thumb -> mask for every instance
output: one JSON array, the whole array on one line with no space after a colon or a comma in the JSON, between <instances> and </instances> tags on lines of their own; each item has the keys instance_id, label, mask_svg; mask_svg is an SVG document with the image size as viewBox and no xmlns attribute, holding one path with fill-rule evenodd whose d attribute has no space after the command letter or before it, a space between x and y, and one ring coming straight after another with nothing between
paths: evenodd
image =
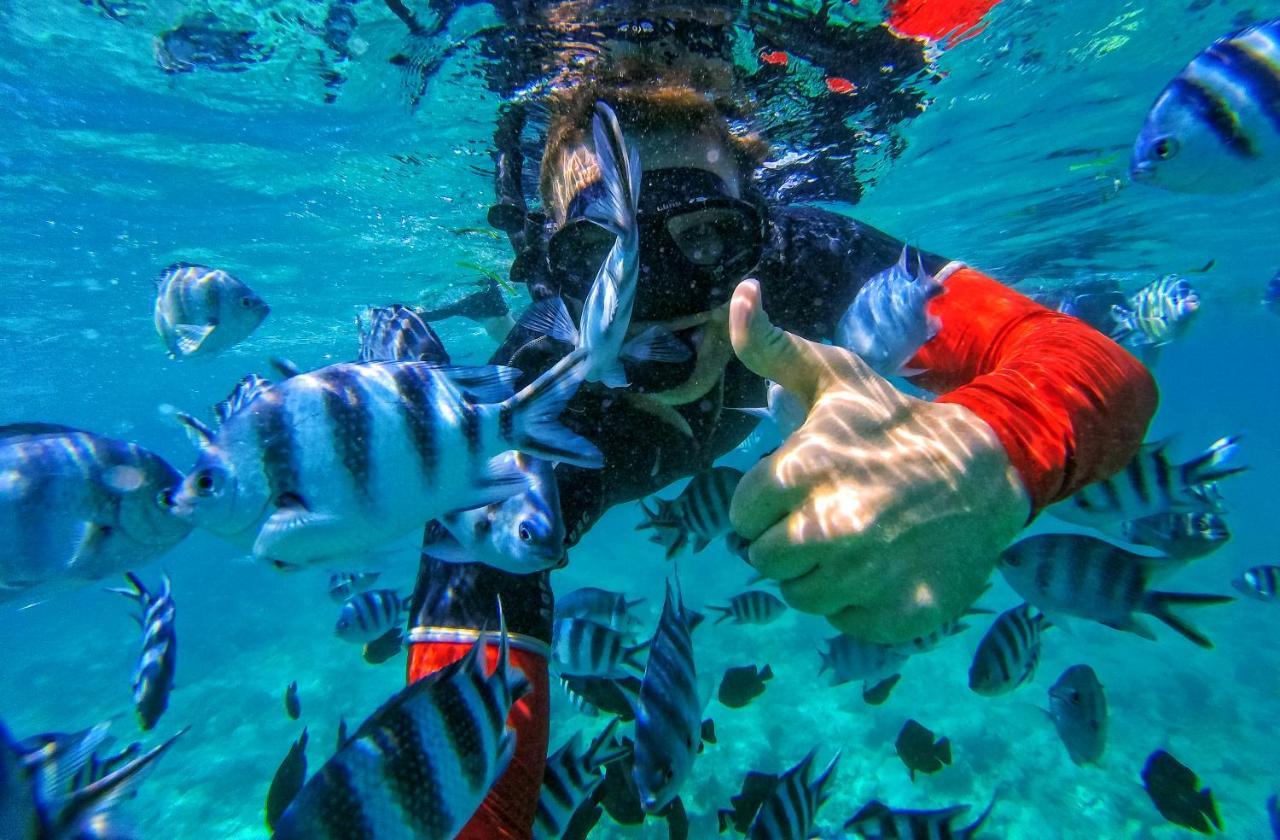
<instances>
[{"instance_id":1,"label":"thumb","mask_svg":"<svg viewBox=\"0 0 1280 840\"><path fill-rule=\"evenodd\" d=\"M746 279L736 287L730 305L729 322L732 347L740 360L754 373L777 383L803 401L806 408L811 407L822 389L828 365L821 346L781 329L770 321L762 306L760 285L756 279Z\"/></svg>"}]
</instances>

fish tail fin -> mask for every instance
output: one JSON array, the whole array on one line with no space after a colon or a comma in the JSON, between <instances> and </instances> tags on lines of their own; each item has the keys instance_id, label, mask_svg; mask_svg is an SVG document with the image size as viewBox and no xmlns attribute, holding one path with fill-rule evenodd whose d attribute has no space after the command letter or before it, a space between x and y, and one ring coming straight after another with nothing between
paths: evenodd
<instances>
[{"instance_id":1,"label":"fish tail fin","mask_svg":"<svg viewBox=\"0 0 1280 840\"><path fill-rule=\"evenodd\" d=\"M133 790L141 781L154 764L190 727L186 727L158 746L92 783L73 792L58 813L57 826L53 836L71 836L91 819L100 820L102 815Z\"/></svg>"},{"instance_id":2,"label":"fish tail fin","mask_svg":"<svg viewBox=\"0 0 1280 840\"><path fill-rule=\"evenodd\" d=\"M1173 613L1170 607L1174 604L1188 606L1204 606L1227 603L1235 600L1233 596L1161 592L1149 592L1144 603L1144 610L1202 648L1212 648L1213 644L1205 635Z\"/></svg>"},{"instance_id":3,"label":"fish tail fin","mask_svg":"<svg viewBox=\"0 0 1280 840\"><path fill-rule=\"evenodd\" d=\"M820 663L820 667L818 673L819 677L828 670L833 667L832 656L829 652L819 649Z\"/></svg>"},{"instance_id":4,"label":"fish tail fin","mask_svg":"<svg viewBox=\"0 0 1280 840\"><path fill-rule=\"evenodd\" d=\"M948 738L941 738L937 745L939 757L942 762L947 765L952 765L952 752L950 742Z\"/></svg>"},{"instance_id":5,"label":"fish tail fin","mask_svg":"<svg viewBox=\"0 0 1280 840\"><path fill-rule=\"evenodd\" d=\"M527 454L557 462L564 462L587 468L603 467L603 456L593 444L561 424L558 418L584 378L591 361L585 352L575 350L518 393L501 404L500 421L502 436L511 447Z\"/></svg>"},{"instance_id":6,"label":"fish tail fin","mask_svg":"<svg viewBox=\"0 0 1280 840\"><path fill-rule=\"evenodd\" d=\"M1246 470L1244 466L1228 467L1227 462L1238 452L1240 435L1232 435L1221 439L1212 444L1205 452L1181 465L1179 469L1182 481L1185 486L1193 486L1206 484Z\"/></svg>"},{"instance_id":7,"label":"fish tail fin","mask_svg":"<svg viewBox=\"0 0 1280 840\"><path fill-rule=\"evenodd\" d=\"M829 781L835 776L837 765L841 757L841 751L837 750L835 754L818 777L808 786L815 792L819 807L829 798L829 794L825 793L824 790Z\"/></svg>"},{"instance_id":8,"label":"fish tail fin","mask_svg":"<svg viewBox=\"0 0 1280 840\"><path fill-rule=\"evenodd\" d=\"M720 614L712 626L717 625L731 617L731 608L711 605L707 605L706 609L720 613Z\"/></svg>"},{"instance_id":9,"label":"fish tail fin","mask_svg":"<svg viewBox=\"0 0 1280 840\"><path fill-rule=\"evenodd\" d=\"M993 810L1000 792L998 790L992 797L988 805L975 821L962 829L955 835L958 840L968 840L974 836L991 814Z\"/></svg>"},{"instance_id":10,"label":"fish tail fin","mask_svg":"<svg viewBox=\"0 0 1280 840\"><path fill-rule=\"evenodd\" d=\"M593 139L606 195L602 200L588 209L587 217L619 237L637 236L638 230L636 221L640 192L641 169L638 155L634 149L628 149L615 113L606 103L596 102L592 125Z\"/></svg>"},{"instance_id":11,"label":"fish tail fin","mask_svg":"<svg viewBox=\"0 0 1280 840\"><path fill-rule=\"evenodd\" d=\"M523 672L517 667L511 666L509 636L500 596L497 605L499 621L499 652L495 675L507 688L510 704L514 704L528 693L533 688Z\"/></svg>"}]
</instances>

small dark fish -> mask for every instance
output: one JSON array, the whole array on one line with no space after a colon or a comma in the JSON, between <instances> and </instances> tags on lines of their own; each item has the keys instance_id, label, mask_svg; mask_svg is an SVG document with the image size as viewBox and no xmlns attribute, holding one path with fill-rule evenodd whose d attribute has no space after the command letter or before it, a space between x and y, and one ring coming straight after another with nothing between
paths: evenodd
<instances>
[{"instance_id":1,"label":"small dark fish","mask_svg":"<svg viewBox=\"0 0 1280 840\"><path fill-rule=\"evenodd\" d=\"M1125 539L1131 542L1152 547L1177 560L1187 561L1203 557L1222 547L1231 537L1227 524L1221 516L1213 512L1165 512L1126 522L1121 527L1121 532Z\"/></svg>"},{"instance_id":2,"label":"small dark fish","mask_svg":"<svg viewBox=\"0 0 1280 840\"><path fill-rule=\"evenodd\" d=\"M203 14L185 20L178 27L161 33L153 39L153 52L157 64L162 71L169 74L188 73L200 68L221 72L243 72L252 65L268 60L273 50L253 43L254 32L223 29L214 14Z\"/></svg>"},{"instance_id":3,"label":"small dark fish","mask_svg":"<svg viewBox=\"0 0 1280 840\"><path fill-rule=\"evenodd\" d=\"M1073 762L1078 765L1098 764L1105 750L1107 732L1108 712L1105 690L1092 668L1087 665L1076 665L1067 669L1049 690L1050 717Z\"/></svg>"},{"instance_id":4,"label":"small dark fish","mask_svg":"<svg viewBox=\"0 0 1280 840\"><path fill-rule=\"evenodd\" d=\"M718 699L724 705L730 708L742 708L766 691L765 683L774 677L770 667L767 663L762 669L752 665L733 667L726 670L718 690Z\"/></svg>"},{"instance_id":5,"label":"small dark fish","mask_svg":"<svg viewBox=\"0 0 1280 840\"><path fill-rule=\"evenodd\" d=\"M779 775L749 771L744 780L740 793L730 798L731 808L718 810L717 815L719 832L723 833L730 825L739 833L746 834L760 808L778 786Z\"/></svg>"},{"instance_id":6,"label":"small dark fish","mask_svg":"<svg viewBox=\"0 0 1280 840\"><path fill-rule=\"evenodd\" d=\"M1012 588L1043 613L1087 618L1114 629L1133 633L1149 640L1157 639L1151 629L1138 618L1138 612L1152 615L1200 647L1212 647L1210 640L1172 611L1173 606L1205 606L1226 603L1235 599L1229 596L1154 591L1150 589L1151 580L1170 561L1140 556L1097 538L1076 534L1042 534L1023 539L1003 552L999 561L1001 573Z\"/></svg>"},{"instance_id":7,"label":"small dark fish","mask_svg":"<svg viewBox=\"0 0 1280 840\"><path fill-rule=\"evenodd\" d=\"M428 321L438 321L453 317L463 317L473 321L481 321L491 318L500 318L508 314L509 309L501 291L502 279L497 273L478 281L484 288L450 304L431 309L419 310L421 317ZM470 263L461 266L485 274L487 270Z\"/></svg>"},{"instance_id":8,"label":"small dark fish","mask_svg":"<svg viewBox=\"0 0 1280 840\"><path fill-rule=\"evenodd\" d=\"M1273 836L1273 840L1280 840L1280 799L1275 795L1271 795L1268 799L1266 804L1268 817L1270 826Z\"/></svg>"},{"instance_id":9,"label":"small dark fish","mask_svg":"<svg viewBox=\"0 0 1280 840\"><path fill-rule=\"evenodd\" d=\"M957 829L951 827L951 822L968 812L972 806L960 805L938 810L895 810L873 799L844 824L845 831L853 830L867 840L894 840L898 838L949 838L953 840L967 840L974 837L993 809L995 802L994 798L984 812L970 825Z\"/></svg>"},{"instance_id":10,"label":"small dark fish","mask_svg":"<svg viewBox=\"0 0 1280 840\"><path fill-rule=\"evenodd\" d=\"M399 304L383 307L367 307L356 317L359 340L358 361L421 361L444 365L450 364L450 357L441 340L417 309Z\"/></svg>"},{"instance_id":11,"label":"small dark fish","mask_svg":"<svg viewBox=\"0 0 1280 840\"><path fill-rule=\"evenodd\" d=\"M583 587L556 598L554 613L556 619L575 618L583 619L607 626L620 631L626 631L630 623L629 610L642 603L645 599L628 599L624 594L593 587Z\"/></svg>"},{"instance_id":12,"label":"small dark fish","mask_svg":"<svg viewBox=\"0 0 1280 840\"><path fill-rule=\"evenodd\" d=\"M284 698L284 704L286 712L290 719L295 720L299 719L301 712L301 707L298 692L297 682L293 681L288 685Z\"/></svg>"},{"instance_id":13,"label":"small dark fish","mask_svg":"<svg viewBox=\"0 0 1280 840\"><path fill-rule=\"evenodd\" d=\"M1272 565L1263 565L1248 569L1238 578L1232 581L1233 587L1251 599L1274 603L1277 599L1277 594L1280 589L1280 566Z\"/></svg>"},{"instance_id":14,"label":"small dark fish","mask_svg":"<svg viewBox=\"0 0 1280 840\"><path fill-rule=\"evenodd\" d=\"M1264 291L1262 302L1267 309L1274 313L1280 314L1280 271L1278 271L1268 283Z\"/></svg>"},{"instance_id":15,"label":"small dark fish","mask_svg":"<svg viewBox=\"0 0 1280 840\"><path fill-rule=\"evenodd\" d=\"M1215 828L1222 831L1222 825L1211 790L1207 787L1200 789L1197 775L1166 751L1158 750L1150 755L1141 773L1144 785L1153 803L1164 818L1170 822L1204 834L1213 834Z\"/></svg>"},{"instance_id":16,"label":"small dark fish","mask_svg":"<svg viewBox=\"0 0 1280 840\"><path fill-rule=\"evenodd\" d=\"M406 599L392 589L378 589L364 592L354 596L344 603L335 630L337 636L347 641L361 643L372 642L402 624L407 606Z\"/></svg>"},{"instance_id":17,"label":"small dark fish","mask_svg":"<svg viewBox=\"0 0 1280 840\"><path fill-rule=\"evenodd\" d=\"M606 765L605 780L597 792L601 806L618 825L640 825L650 816L643 808L634 777L634 745L630 739L624 737L612 744L624 749L624 756ZM653 815L667 820L669 840L685 840L688 836L688 819L681 799L677 796L668 806Z\"/></svg>"},{"instance_id":18,"label":"small dark fish","mask_svg":"<svg viewBox=\"0 0 1280 840\"><path fill-rule=\"evenodd\" d=\"M130 572L125 575L133 590L119 588L110 590L131 598L137 602L142 612L135 617L143 631L142 649L133 680L135 705L142 730L151 730L166 709L173 686L177 653L175 624L176 608L172 597L170 581L167 575L162 575L162 587L157 593L149 592L139 578Z\"/></svg>"},{"instance_id":19,"label":"small dark fish","mask_svg":"<svg viewBox=\"0 0 1280 840\"><path fill-rule=\"evenodd\" d=\"M269 829L274 830L280 817L305 784L307 772L306 748L308 740L308 733L305 727L302 734L293 744L277 769L271 781L265 806L265 820Z\"/></svg>"},{"instance_id":20,"label":"small dark fish","mask_svg":"<svg viewBox=\"0 0 1280 840\"><path fill-rule=\"evenodd\" d=\"M1033 677L1040 656L1041 634L1050 625L1042 614L1031 616L1030 605L1024 603L999 615L978 645L969 672L969 688L983 696L995 696L1010 692Z\"/></svg>"},{"instance_id":21,"label":"small dark fish","mask_svg":"<svg viewBox=\"0 0 1280 840\"><path fill-rule=\"evenodd\" d=\"M560 674L568 676L588 676L618 678L640 674L645 669L637 658L645 649L645 645L628 645L626 635L618 630L584 619L559 619L553 623L551 650L553 664Z\"/></svg>"},{"instance_id":22,"label":"small dark fish","mask_svg":"<svg viewBox=\"0 0 1280 840\"><path fill-rule=\"evenodd\" d=\"M400 627L393 627L383 635L365 644L362 653L364 660L368 663L374 665L382 664L400 653L403 648L404 630Z\"/></svg>"},{"instance_id":23,"label":"small dark fish","mask_svg":"<svg viewBox=\"0 0 1280 840\"><path fill-rule=\"evenodd\" d=\"M329 581L329 594L331 599L338 603L343 603L356 595L367 591L372 588L380 575L380 572L339 572L331 575Z\"/></svg>"},{"instance_id":24,"label":"small dark fish","mask_svg":"<svg viewBox=\"0 0 1280 840\"><path fill-rule=\"evenodd\" d=\"M346 744L348 740L348 727L345 718L340 718L337 730L335 751L340 751Z\"/></svg>"},{"instance_id":25,"label":"small dark fish","mask_svg":"<svg viewBox=\"0 0 1280 840\"><path fill-rule=\"evenodd\" d=\"M627 677L620 679L585 676L560 676L560 684L576 707L585 714L593 716L601 712L617 716L624 722L634 721L634 706L637 700L641 683L637 677Z\"/></svg>"},{"instance_id":26,"label":"small dark fish","mask_svg":"<svg viewBox=\"0 0 1280 840\"><path fill-rule=\"evenodd\" d=\"M781 838L806 838L811 835L817 811L827 799L824 789L833 775L840 756L838 751L819 776L811 781L809 777L817 750L816 746L804 759L781 775L769 796L761 805L747 832L748 840L777 840Z\"/></svg>"},{"instance_id":27,"label":"small dark fish","mask_svg":"<svg viewBox=\"0 0 1280 840\"><path fill-rule=\"evenodd\" d=\"M257 329L270 312L269 306L251 289L240 280L222 270L186 263L177 263L165 269L158 278L154 314L155 327L173 359L215 354L240 342Z\"/></svg>"},{"instance_id":28,"label":"small dark fish","mask_svg":"<svg viewBox=\"0 0 1280 840\"><path fill-rule=\"evenodd\" d=\"M700 552L713 540L730 532L729 507L735 490L743 475L742 471L729 467L713 467L694 476L676 499L669 501L657 499L657 511L652 511L640 503L647 520L637 526L637 530L652 529L658 531L650 540L667 548L666 557L670 560L688 544L691 535L694 539L694 553Z\"/></svg>"},{"instance_id":29,"label":"small dark fish","mask_svg":"<svg viewBox=\"0 0 1280 840\"><path fill-rule=\"evenodd\" d=\"M750 590L730 598L729 605L724 607L708 605L707 609L720 612L721 616L716 620L716 624L731 618L737 624L767 625L780 616L787 608L782 600L768 592L761 590Z\"/></svg>"},{"instance_id":30,"label":"small dark fish","mask_svg":"<svg viewBox=\"0 0 1280 840\"><path fill-rule=\"evenodd\" d=\"M951 745L947 737L935 739L935 733L912 719L908 719L903 726L895 742L897 754L909 771L910 777L914 782L916 772L931 774L939 771L952 763Z\"/></svg>"}]
</instances>

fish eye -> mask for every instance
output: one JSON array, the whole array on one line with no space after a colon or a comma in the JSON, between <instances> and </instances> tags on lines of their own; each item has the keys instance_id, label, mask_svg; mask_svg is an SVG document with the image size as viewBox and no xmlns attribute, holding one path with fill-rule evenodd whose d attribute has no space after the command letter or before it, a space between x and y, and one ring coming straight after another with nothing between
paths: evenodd
<instances>
[{"instance_id":1,"label":"fish eye","mask_svg":"<svg viewBox=\"0 0 1280 840\"><path fill-rule=\"evenodd\" d=\"M251 308L254 304L253 298L249 296L243 296L240 300L241 306L246 309Z\"/></svg>"},{"instance_id":2,"label":"fish eye","mask_svg":"<svg viewBox=\"0 0 1280 840\"><path fill-rule=\"evenodd\" d=\"M222 483L220 475L211 469L206 469L197 473L194 477L193 484L198 495L206 497L212 495L220 489Z\"/></svg>"},{"instance_id":3,"label":"fish eye","mask_svg":"<svg viewBox=\"0 0 1280 840\"><path fill-rule=\"evenodd\" d=\"M521 541L527 543L533 540L532 532L525 523L521 523L518 530L518 535Z\"/></svg>"},{"instance_id":4,"label":"fish eye","mask_svg":"<svg viewBox=\"0 0 1280 840\"><path fill-rule=\"evenodd\" d=\"M1158 139L1153 145L1152 149L1157 158L1161 160L1168 160L1175 156L1179 150L1179 146L1175 138L1167 136Z\"/></svg>"},{"instance_id":5,"label":"fish eye","mask_svg":"<svg viewBox=\"0 0 1280 840\"><path fill-rule=\"evenodd\" d=\"M672 767L667 767L663 772L663 776L665 781L670 782L674 777L674 771Z\"/></svg>"},{"instance_id":6,"label":"fish eye","mask_svg":"<svg viewBox=\"0 0 1280 840\"><path fill-rule=\"evenodd\" d=\"M172 490L168 488L160 490L156 495L155 502L160 509L168 510L174 508L174 502Z\"/></svg>"},{"instance_id":7,"label":"fish eye","mask_svg":"<svg viewBox=\"0 0 1280 840\"><path fill-rule=\"evenodd\" d=\"M1019 567L1021 564L1020 558L1015 554L1007 554L1004 559L1007 565L1015 567Z\"/></svg>"}]
</instances>

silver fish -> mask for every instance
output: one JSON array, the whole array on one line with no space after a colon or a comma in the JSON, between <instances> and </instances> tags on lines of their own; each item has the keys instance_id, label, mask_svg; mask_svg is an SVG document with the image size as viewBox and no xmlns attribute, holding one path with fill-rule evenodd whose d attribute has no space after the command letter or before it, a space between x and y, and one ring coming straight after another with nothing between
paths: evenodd
<instances>
[{"instance_id":1,"label":"silver fish","mask_svg":"<svg viewBox=\"0 0 1280 840\"><path fill-rule=\"evenodd\" d=\"M1171 607L1175 605L1198 606L1226 603L1234 599L1229 596L1152 591L1148 588L1154 573L1170 561L1140 556L1096 538L1072 534L1043 534L1024 539L1004 551L999 560L1000 570L1008 584L1032 605L1047 614L1086 618L1110 627L1155 640L1155 635L1136 615L1140 612L1154 616L1200 647L1213 647L1209 639L1173 613Z\"/></svg>"},{"instance_id":2,"label":"silver fish","mask_svg":"<svg viewBox=\"0 0 1280 840\"><path fill-rule=\"evenodd\" d=\"M984 636L975 652L969 672L969 687L976 693L986 696L996 696L1009 692L1033 678L1040 657L1042 632L1050 626L1043 614L1031 615L1029 604L1024 603L999 615Z\"/></svg>"},{"instance_id":3,"label":"silver fish","mask_svg":"<svg viewBox=\"0 0 1280 840\"><path fill-rule=\"evenodd\" d=\"M284 569L307 566L375 550L420 528L423 522L453 510L479 507L526 490L524 473L497 470L491 459L512 447L545 458L598 468L602 459L594 446L555 421L581 380L583 356L572 353L516 395L509 394L516 370L497 367L441 367L419 362L337 364L291 377L262 391L228 418L215 432L188 416L182 416L201 452L175 501L178 515L251 550L254 555Z\"/></svg>"},{"instance_id":4,"label":"silver fish","mask_svg":"<svg viewBox=\"0 0 1280 840\"><path fill-rule=\"evenodd\" d=\"M1205 556L1221 548L1232 536L1224 519L1215 512L1165 512L1122 523L1121 530L1123 537L1130 542L1154 548L1175 559L1187 561Z\"/></svg>"},{"instance_id":5,"label":"silver fish","mask_svg":"<svg viewBox=\"0 0 1280 840\"><path fill-rule=\"evenodd\" d=\"M594 587L584 587L576 589L556 598L554 612L556 619L571 618L579 618L608 626L620 631L626 631L634 620L629 611L644 601L644 599L628 599L622 592L615 592Z\"/></svg>"},{"instance_id":6,"label":"silver fish","mask_svg":"<svg viewBox=\"0 0 1280 840\"><path fill-rule=\"evenodd\" d=\"M832 672L831 686L836 686L855 680L862 680L864 701L877 705L884 700L900 678L900 670L909 655L893 645L867 642L842 633L826 640L827 649L820 652L821 665L818 674L822 674L828 670Z\"/></svg>"},{"instance_id":7,"label":"silver fish","mask_svg":"<svg viewBox=\"0 0 1280 840\"><path fill-rule=\"evenodd\" d=\"M649 656L641 686L636 712L633 777L643 810L650 814L660 812L675 799L689 774L701 740L701 707L692 640L685 607L677 589L668 580L662 613L650 645Z\"/></svg>"},{"instance_id":8,"label":"silver fish","mask_svg":"<svg viewBox=\"0 0 1280 840\"><path fill-rule=\"evenodd\" d=\"M750 590L731 597L728 606L723 607L707 605L707 609L720 612L721 616L715 621L716 625L730 618L737 624L767 625L777 619L787 608L782 600L768 592L761 590Z\"/></svg>"},{"instance_id":9,"label":"silver fish","mask_svg":"<svg viewBox=\"0 0 1280 840\"><path fill-rule=\"evenodd\" d=\"M635 659L644 649L644 645L630 646L623 632L585 619L569 618L554 620L552 628L551 659L558 673L567 676L589 676L618 678L641 673L644 667Z\"/></svg>"},{"instance_id":10,"label":"silver fish","mask_svg":"<svg viewBox=\"0 0 1280 840\"><path fill-rule=\"evenodd\" d=\"M363 644L373 641L402 624L408 607L407 600L391 589L377 589L354 595L343 604L339 618L335 626L335 634L345 641Z\"/></svg>"},{"instance_id":11,"label":"silver fish","mask_svg":"<svg viewBox=\"0 0 1280 840\"><path fill-rule=\"evenodd\" d=\"M1171 274L1154 281L1135 292L1124 306L1114 305L1111 313L1116 324L1110 333L1111 338L1121 344L1134 349L1155 349L1170 343L1184 334L1201 307L1199 295L1186 279Z\"/></svg>"},{"instance_id":12,"label":"silver fish","mask_svg":"<svg viewBox=\"0 0 1280 840\"><path fill-rule=\"evenodd\" d=\"M329 594L331 599L341 604L354 596L367 591L375 585L380 573L375 571L363 571L361 572L342 572L330 574L329 583Z\"/></svg>"},{"instance_id":13,"label":"silver fish","mask_svg":"<svg viewBox=\"0 0 1280 840\"><path fill-rule=\"evenodd\" d=\"M961 805L939 810L916 810L892 809L877 800L872 800L855 814L844 826L845 831L853 831L867 840L891 840L895 838L918 838L958 840L973 838L989 816L995 804L994 798L984 812L970 825L960 828L952 828L951 822L967 813L972 806Z\"/></svg>"},{"instance_id":14,"label":"silver fish","mask_svg":"<svg viewBox=\"0 0 1280 840\"><path fill-rule=\"evenodd\" d=\"M750 407L728 407L736 411L772 421L784 440L802 426L807 418L807 410L797 397L775 382L769 382L767 392L767 406L762 408Z\"/></svg>"},{"instance_id":15,"label":"silver fish","mask_svg":"<svg viewBox=\"0 0 1280 840\"><path fill-rule=\"evenodd\" d=\"M909 269L908 252L905 246L898 262L873 276L860 288L837 326L834 343L857 355L883 376L907 376L921 372L907 368L908 363L925 343L936 335L941 327L940 319L928 313L928 302L943 292L943 285L924 270L917 251L915 273Z\"/></svg>"},{"instance_id":16,"label":"silver fish","mask_svg":"<svg viewBox=\"0 0 1280 840\"><path fill-rule=\"evenodd\" d=\"M1171 464L1167 454L1168 440L1144 444L1122 471L1108 478L1086 486L1067 499L1049 508L1050 512L1059 519L1109 532L1117 532L1123 522L1168 512L1212 512L1217 510L1216 481L1243 471L1245 467L1233 467L1228 463L1238 450L1238 435L1218 440L1203 453L1182 464Z\"/></svg>"},{"instance_id":17,"label":"silver fish","mask_svg":"<svg viewBox=\"0 0 1280 840\"><path fill-rule=\"evenodd\" d=\"M657 510L651 510L641 502L641 507L646 519L637 526L637 530L651 529L657 531L650 541L665 546L667 559L671 559L688 545L691 535L694 542L694 553L700 552L716 538L729 533L732 528L729 517L730 504L737 486L743 475L742 471L731 467L717 466L694 475L676 499L670 501L657 499Z\"/></svg>"},{"instance_id":18,"label":"silver fish","mask_svg":"<svg viewBox=\"0 0 1280 840\"><path fill-rule=\"evenodd\" d=\"M1086 665L1076 665L1067 669L1049 690L1050 717L1073 762L1078 765L1098 764L1105 750L1108 716L1105 690L1093 669Z\"/></svg>"},{"instance_id":19,"label":"silver fish","mask_svg":"<svg viewBox=\"0 0 1280 840\"><path fill-rule=\"evenodd\" d=\"M581 732L577 732L563 745L547 758L533 826L533 840L557 840L562 837L576 811L589 799L604 780L603 766L626 755L630 749L617 747L605 750L619 721L615 716L590 743L584 752L581 748Z\"/></svg>"},{"instance_id":20,"label":"silver fish","mask_svg":"<svg viewBox=\"0 0 1280 840\"><path fill-rule=\"evenodd\" d=\"M1277 595L1280 590L1280 566L1272 565L1254 566L1247 570L1239 577L1232 581L1233 587L1249 598L1273 603L1277 601Z\"/></svg>"},{"instance_id":21,"label":"silver fish","mask_svg":"<svg viewBox=\"0 0 1280 840\"><path fill-rule=\"evenodd\" d=\"M1134 145L1130 171L1134 181L1177 191L1202 193L1238 191L1253 188L1273 178L1280 168L1280 19L1264 21L1219 39L1195 57L1163 90L1150 109Z\"/></svg>"},{"instance_id":22,"label":"silver fish","mask_svg":"<svg viewBox=\"0 0 1280 840\"><path fill-rule=\"evenodd\" d=\"M167 575L162 575L162 584L158 591L150 592L138 577L131 573L125 573L131 589L116 588L111 590L134 600L141 610L135 618L143 632L142 647L133 681L134 702L142 730L152 729L166 708L173 686L176 668L176 606L172 596L171 583Z\"/></svg>"},{"instance_id":23,"label":"silver fish","mask_svg":"<svg viewBox=\"0 0 1280 840\"><path fill-rule=\"evenodd\" d=\"M505 724L511 708L530 688L526 678L509 664L507 631L503 620L497 667L491 676L486 674L485 658L479 655L487 640L480 638L462 659L401 690L360 725L331 759L309 780L276 822L274 837L278 840L337 840L341 838L449 840L468 822L498 777L504 772L515 749L516 733Z\"/></svg>"},{"instance_id":24,"label":"silver fish","mask_svg":"<svg viewBox=\"0 0 1280 840\"><path fill-rule=\"evenodd\" d=\"M215 354L240 342L256 330L269 313L269 307L252 289L225 271L186 263L177 263L164 270L158 278L154 315L156 330L173 358Z\"/></svg>"},{"instance_id":25,"label":"silver fish","mask_svg":"<svg viewBox=\"0 0 1280 840\"><path fill-rule=\"evenodd\" d=\"M421 361L446 365L450 363L450 357L439 337L417 309L399 303L383 307L365 307L357 317L359 344L358 361Z\"/></svg>"},{"instance_id":26,"label":"silver fish","mask_svg":"<svg viewBox=\"0 0 1280 840\"><path fill-rule=\"evenodd\" d=\"M829 796L823 790L833 776L840 756L838 751L816 779L809 779L817 750L816 746L797 764L782 774L770 796L762 803L746 834L747 840L781 840L785 838L809 838L812 834L816 813Z\"/></svg>"},{"instance_id":27,"label":"silver fish","mask_svg":"<svg viewBox=\"0 0 1280 840\"><path fill-rule=\"evenodd\" d=\"M75 587L145 565L163 555L187 536L192 526L174 515L171 497L182 476L163 459L137 445L62 426L34 423L0 426L0 533L6 550L0 554L0 600L22 597L42 597L46 592Z\"/></svg>"}]
</instances>

